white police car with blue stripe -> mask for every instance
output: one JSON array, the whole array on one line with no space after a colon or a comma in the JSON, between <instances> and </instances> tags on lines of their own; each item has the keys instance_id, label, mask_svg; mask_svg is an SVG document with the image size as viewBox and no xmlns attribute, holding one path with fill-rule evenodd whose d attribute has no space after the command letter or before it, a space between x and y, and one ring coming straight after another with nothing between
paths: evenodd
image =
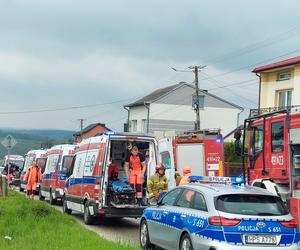
<instances>
[{"instance_id":1,"label":"white police car with blue stripe","mask_svg":"<svg viewBox=\"0 0 300 250\"><path fill-rule=\"evenodd\" d=\"M300 250L300 231L299 226L296 221L287 210L283 202L278 197L264 189L243 185L243 178L191 176L190 180L192 183L174 188L170 191L158 202L157 206L153 206L145 209L140 222L140 244L143 249L150 249L157 246L167 249L233 250L248 249L246 250L269 249L276 248L276 250Z\"/></svg>"}]
</instances>

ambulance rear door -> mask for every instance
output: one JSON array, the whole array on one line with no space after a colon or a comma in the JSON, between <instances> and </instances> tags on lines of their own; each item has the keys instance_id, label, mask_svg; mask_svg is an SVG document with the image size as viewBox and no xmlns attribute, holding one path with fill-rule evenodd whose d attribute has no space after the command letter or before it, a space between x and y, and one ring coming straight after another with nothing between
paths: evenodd
<instances>
[{"instance_id":1,"label":"ambulance rear door","mask_svg":"<svg viewBox=\"0 0 300 250\"><path fill-rule=\"evenodd\" d=\"M166 170L165 174L169 182L168 188L170 189L176 186L175 175L174 154L173 156L172 140L169 138L164 138L159 140L158 145L160 159L159 161L163 163L166 169Z\"/></svg>"}]
</instances>

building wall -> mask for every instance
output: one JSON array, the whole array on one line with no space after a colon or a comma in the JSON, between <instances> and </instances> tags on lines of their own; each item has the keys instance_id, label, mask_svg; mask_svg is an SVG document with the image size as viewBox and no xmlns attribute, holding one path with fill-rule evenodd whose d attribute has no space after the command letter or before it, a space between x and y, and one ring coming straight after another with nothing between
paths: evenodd
<instances>
[{"instance_id":1,"label":"building wall","mask_svg":"<svg viewBox=\"0 0 300 250\"><path fill-rule=\"evenodd\" d=\"M293 89L292 98L292 105L300 105L300 66L296 66L290 69L291 73L291 80L278 81L277 78L278 73L283 71L287 71L288 69L284 70L280 70L272 72L261 73L261 87L260 104L260 108L277 107L277 91L289 89Z\"/></svg>"},{"instance_id":2,"label":"building wall","mask_svg":"<svg viewBox=\"0 0 300 250\"><path fill-rule=\"evenodd\" d=\"M150 109L149 132L155 134L164 134L169 133L174 134L194 129L194 124L196 116L193 108L189 105L180 105L156 103L151 103ZM200 125L201 129L212 128L220 128L223 135L227 134L237 126L237 116L240 111L239 109L231 108L205 107L205 109L200 111ZM143 120L147 123L147 108L142 106L138 107L134 107L130 109L130 121L137 120L137 131L133 131L130 129L131 132L146 132L143 128ZM226 119L222 118L226 117Z\"/></svg>"}]
</instances>

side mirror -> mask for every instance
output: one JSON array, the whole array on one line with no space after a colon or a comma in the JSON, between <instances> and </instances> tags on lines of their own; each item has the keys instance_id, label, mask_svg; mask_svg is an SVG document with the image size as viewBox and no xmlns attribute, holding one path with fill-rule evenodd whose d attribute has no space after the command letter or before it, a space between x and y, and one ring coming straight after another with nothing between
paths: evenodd
<instances>
[{"instance_id":1,"label":"side mirror","mask_svg":"<svg viewBox=\"0 0 300 250\"><path fill-rule=\"evenodd\" d=\"M236 155L241 156L242 156L242 152L241 139L240 141L242 134L242 130L239 128L238 127L234 133L235 142L234 143L234 151Z\"/></svg>"}]
</instances>

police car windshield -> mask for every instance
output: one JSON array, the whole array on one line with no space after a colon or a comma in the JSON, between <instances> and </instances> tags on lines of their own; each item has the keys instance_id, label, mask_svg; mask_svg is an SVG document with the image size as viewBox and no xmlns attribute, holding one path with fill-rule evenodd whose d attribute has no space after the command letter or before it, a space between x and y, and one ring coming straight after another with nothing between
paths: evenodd
<instances>
[{"instance_id":1,"label":"police car windshield","mask_svg":"<svg viewBox=\"0 0 300 250\"><path fill-rule=\"evenodd\" d=\"M219 196L215 199L215 206L217 210L228 213L247 215L268 216L277 216L284 215L288 214L288 212L284 205L282 201L277 197L262 195L257 195L232 194Z\"/></svg>"}]
</instances>

